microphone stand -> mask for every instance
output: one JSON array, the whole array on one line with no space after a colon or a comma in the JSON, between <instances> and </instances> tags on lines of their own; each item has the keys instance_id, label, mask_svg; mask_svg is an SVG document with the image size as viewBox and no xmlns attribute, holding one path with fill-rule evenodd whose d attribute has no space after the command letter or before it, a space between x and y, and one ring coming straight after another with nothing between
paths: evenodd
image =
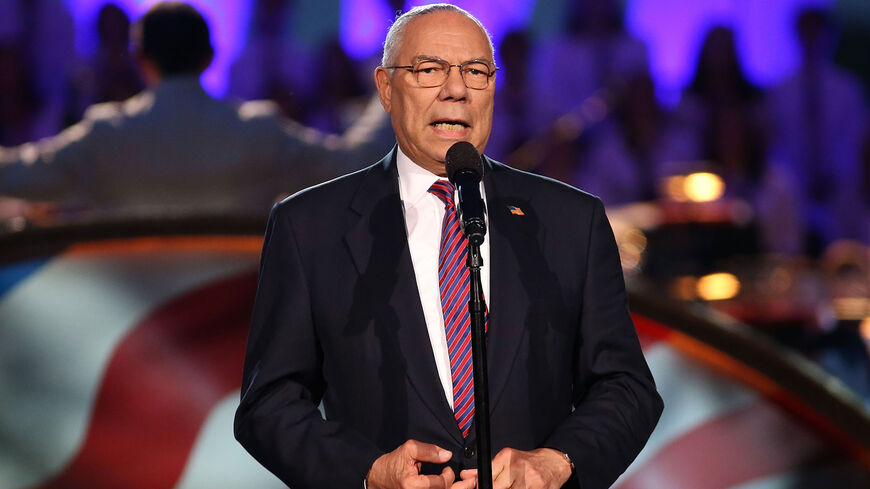
<instances>
[{"instance_id":1,"label":"microphone stand","mask_svg":"<svg viewBox=\"0 0 870 489\"><path fill-rule=\"evenodd\" d=\"M478 489L492 489L492 479L489 405L486 350L485 313L486 308L481 281L480 269L483 264L479 244L474 244L468 239L467 250L467 266L470 272L470 296L468 305L470 314L475 416L477 445Z\"/></svg>"}]
</instances>

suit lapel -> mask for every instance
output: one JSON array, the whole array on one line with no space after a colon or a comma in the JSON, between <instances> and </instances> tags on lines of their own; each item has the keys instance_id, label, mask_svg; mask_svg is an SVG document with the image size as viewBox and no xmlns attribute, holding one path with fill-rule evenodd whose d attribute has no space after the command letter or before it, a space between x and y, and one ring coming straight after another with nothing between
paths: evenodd
<instances>
[{"instance_id":1,"label":"suit lapel","mask_svg":"<svg viewBox=\"0 0 870 489\"><path fill-rule=\"evenodd\" d=\"M408 245L406 230L399 192L394 150L378 164L369 168L351 204L352 217L345 238L357 270L362 277L374 277L366 282L381 285L387 289L377 292L376 296L385 297L397 317L397 329L394 333L402 352L396 352L403 358L406 365L406 373L413 387L445 429L461 443L462 437L441 385L421 305Z\"/></svg>"},{"instance_id":2,"label":"suit lapel","mask_svg":"<svg viewBox=\"0 0 870 489\"><path fill-rule=\"evenodd\" d=\"M490 270L489 327L487 335L487 357L491 411L495 408L507 382L519 347L526 332L524 324L529 306L529 298L517 283L521 276L519 259L535 255L524 251L531 249L534 245L537 222L531 212L532 208L526 193L514 187L508 177L508 170L488 160L484 178L490 237ZM515 209L529 214L519 215L511 212L511 206Z\"/></svg>"}]
</instances>

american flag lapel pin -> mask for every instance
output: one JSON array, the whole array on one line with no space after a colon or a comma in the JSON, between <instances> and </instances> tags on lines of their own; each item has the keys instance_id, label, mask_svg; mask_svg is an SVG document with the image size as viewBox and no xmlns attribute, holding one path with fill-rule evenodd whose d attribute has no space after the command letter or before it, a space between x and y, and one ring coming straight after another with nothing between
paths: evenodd
<instances>
[{"instance_id":1,"label":"american flag lapel pin","mask_svg":"<svg viewBox=\"0 0 870 489\"><path fill-rule=\"evenodd\" d=\"M507 206L511 214L515 215L524 216L525 214L521 208L517 206L516 206L511 205Z\"/></svg>"}]
</instances>

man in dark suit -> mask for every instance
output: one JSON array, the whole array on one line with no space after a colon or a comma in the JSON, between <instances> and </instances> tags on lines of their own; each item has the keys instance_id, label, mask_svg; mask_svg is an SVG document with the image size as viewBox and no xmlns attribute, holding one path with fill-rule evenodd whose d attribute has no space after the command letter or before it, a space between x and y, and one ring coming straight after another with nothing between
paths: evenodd
<instances>
[{"instance_id":1,"label":"man in dark suit","mask_svg":"<svg viewBox=\"0 0 870 489\"><path fill-rule=\"evenodd\" d=\"M469 141L483 152L491 128L495 72L491 42L479 22L461 9L444 4L415 8L396 20L386 38L383 62L375 74L381 102L391 117L399 145L376 165L299 193L273 208L263 250L259 287L246 356L241 404L236 414L235 435L254 457L294 489L321 488L475 487L476 441L464 403L450 330L456 323L443 296L441 234L450 217L453 203L432 193L443 181L445 152L455 141ZM556 488L560 487L605 488L611 484L641 450L663 409L630 320L616 245L600 200L566 185L512 169L487 158L482 185L488 211L489 234L482 248L484 294L488 301L488 343L494 487ZM322 399L326 420L316 409Z\"/></svg>"}]
</instances>

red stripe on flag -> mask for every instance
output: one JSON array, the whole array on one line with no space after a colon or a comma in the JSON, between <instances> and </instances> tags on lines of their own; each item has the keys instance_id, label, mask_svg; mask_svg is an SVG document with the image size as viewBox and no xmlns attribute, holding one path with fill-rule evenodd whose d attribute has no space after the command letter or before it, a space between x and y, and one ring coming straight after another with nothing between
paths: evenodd
<instances>
[{"instance_id":1,"label":"red stripe on flag","mask_svg":"<svg viewBox=\"0 0 870 489\"><path fill-rule=\"evenodd\" d=\"M640 343L642 349L646 350L666 338L670 333L670 329L639 314L631 313L632 317Z\"/></svg>"},{"instance_id":2,"label":"red stripe on flag","mask_svg":"<svg viewBox=\"0 0 870 489\"><path fill-rule=\"evenodd\" d=\"M240 387L244 348L256 285L256 271L214 283L188 293L162 306L135 326L114 352L99 389L84 442L77 454L62 472L38 488L43 489L117 489L171 489L179 480L201 427L209 413L219 400Z\"/></svg>"},{"instance_id":3,"label":"red stripe on flag","mask_svg":"<svg viewBox=\"0 0 870 489\"><path fill-rule=\"evenodd\" d=\"M666 488L727 489L756 479L794 471L811 466L835 456L813 433L805 429L774 405L761 401L712 419L672 441L663 447L641 467L631 473L617 488L624 489Z\"/></svg>"}]
</instances>

